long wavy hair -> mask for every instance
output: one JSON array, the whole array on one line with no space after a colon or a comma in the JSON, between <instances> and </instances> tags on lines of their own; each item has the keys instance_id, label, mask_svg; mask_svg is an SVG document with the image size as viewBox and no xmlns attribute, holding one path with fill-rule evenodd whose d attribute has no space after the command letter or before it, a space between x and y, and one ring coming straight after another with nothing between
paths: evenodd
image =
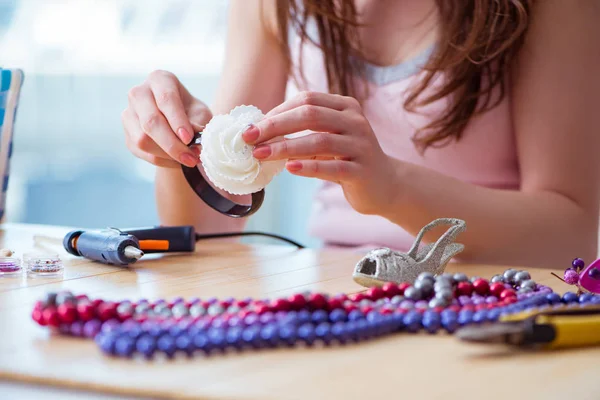
<instances>
[{"instance_id":1,"label":"long wavy hair","mask_svg":"<svg viewBox=\"0 0 600 400\"><path fill-rule=\"evenodd\" d=\"M424 75L407 95L404 106L407 110L414 110L444 98L448 100L448 106L442 114L419 131L416 141L423 149L435 145L441 146L454 138L458 140L472 117L495 107L506 96L508 72L523 42L528 25L533 0L435 0L439 17L439 40L433 54L423 68ZM289 26L293 27L304 43L310 41L322 50L329 91L333 93L361 98L353 78L363 74L363 65L350 55L361 54L360 42L358 36L359 23L354 0L302 0L300 5L297 0L277 0L277 22L281 43L288 58L291 62L287 36ZM306 24L311 17L318 27L319 41L312 41L307 33ZM433 85L437 72L445 72L442 84ZM425 96L421 96L428 87L435 88Z\"/></svg>"}]
</instances>

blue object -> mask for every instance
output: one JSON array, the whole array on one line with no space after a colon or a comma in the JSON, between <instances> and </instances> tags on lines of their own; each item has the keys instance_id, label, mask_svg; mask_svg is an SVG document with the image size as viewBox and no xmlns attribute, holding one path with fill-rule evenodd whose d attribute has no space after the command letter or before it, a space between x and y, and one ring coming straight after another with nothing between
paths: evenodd
<instances>
[{"instance_id":1,"label":"blue object","mask_svg":"<svg viewBox=\"0 0 600 400\"><path fill-rule=\"evenodd\" d=\"M287 325L282 325L279 329L279 337L283 342L289 346L293 346L295 344L297 336L297 329L296 327L292 325L286 324Z\"/></svg>"},{"instance_id":2,"label":"blue object","mask_svg":"<svg viewBox=\"0 0 600 400\"><path fill-rule=\"evenodd\" d=\"M407 331L412 333L417 332L420 330L421 326L421 314L416 311L409 311L404 315L403 322L405 326Z\"/></svg>"},{"instance_id":3,"label":"blue object","mask_svg":"<svg viewBox=\"0 0 600 400\"><path fill-rule=\"evenodd\" d=\"M346 328L346 324L342 322L335 322L331 327L330 331L332 335L340 344L344 344L349 340L349 336Z\"/></svg>"},{"instance_id":4,"label":"blue object","mask_svg":"<svg viewBox=\"0 0 600 400\"><path fill-rule=\"evenodd\" d=\"M563 295L562 300L565 303L569 303L578 302L579 298L579 296L575 293L571 292L567 292Z\"/></svg>"},{"instance_id":5,"label":"blue object","mask_svg":"<svg viewBox=\"0 0 600 400\"><path fill-rule=\"evenodd\" d=\"M324 310L317 310L312 313L311 320L315 325L319 324L323 322L327 322L329 318L328 313Z\"/></svg>"},{"instance_id":6,"label":"blue object","mask_svg":"<svg viewBox=\"0 0 600 400\"><path fill-rule=\"evenodd\" d=\"M345 310L341 309L335 309L329 314L329 318L332 323L343 322L347 320L348 316Z\"/></svg>"},{"instance_id":7,"label":"blue object","mask_svg":"<svg viewBox=\"0 0 600 400\"><path fill-rule=\"evenodd\" d=\"M189 356L191 356L193 353L195 349L193 341L191 337L187 334L182 334L175 339L175 345L177 350L183 352Z\"/></svg>"},{"instance_id":8,"label":"blue object","mask_svg":"<svg viewBox=\"0 0 600 400\"><path fill-rule=\"evenodd\" d=\"M356 321L364 318L365 317L363 312L359 310L352 310L348 315L348 320L351 321Z\"/></svg>"},{"instance_id":9,"label":"blue object","mask_svg":"<svg viewBox=\"0 0 600 400\"><path fill-rule=\"evenodd\" d=\"M175 340L169 334L165 334L158 339L156 343L157 349L165 354L169 358L173 357L176 351Z\"/></svg>"},{"instance_id":10,"label":"blue object","mask_svg":"<svg viewBox=\"0 0 600 400\"><path fill-rule=\"evenodd\" d=\"M315 334L313 325L306 323L299 327L298 330L297 335L299 339L305 342L309 346L313 344L316 338L316 334Z\"/></svg>"},{"instance_id":11,"label":"blue object","mask_svg":"<svg viewBox=\"0 0 600 400\"><path fill-rule=\"evenodd\" d=\"M151 358L156 350L156 341L154 337L148 334L145 334L138 339L136 343L136 350L147 358Z\"/></svg>"},{"instance_id":12,"label":"blue object","mask_svg":"<svg viewBox=\"0 0 600 400\"><path fill-rule=\"evenodd\" d=\"M331 325L327 322L321 322L315 329L315 334L316 338L322 340L325 344L329 344L333 338L333 336L331 332Z\"/></svg>"},{"instance_id":13,"label":"blue object","mask_svg":"<svg viewBox=\"0 0 600 400\"><path fill-rule=\"evenodd\" d=\"M266 345L270 347L276 347L279 342L279 337L278 326L272 323L266 325L261 329L260 336Z\"/></svg>"},{"instance_id":14,"label":"blue object","mask_svg":"<svg viewBox=\"0 0 600 400\"><path fill-rule=\"evenodd\" d=\"M129 336L124 335L118 338L114 344L114 348L115 354L121 356L126 357L130 357L134 353L136 344L134 339Z\"/></svg>"},{"instance_id":15,"label":"blue object","mask_svg":"<svg viewBox=\"0 0 600 400\"><path fill-rule=\"evenodd\" d=\"M206 334L202 332L200 332L193 336L193 344L195 348L209 354L212 348L209 340Z\"/></svg>"}]
</instances>

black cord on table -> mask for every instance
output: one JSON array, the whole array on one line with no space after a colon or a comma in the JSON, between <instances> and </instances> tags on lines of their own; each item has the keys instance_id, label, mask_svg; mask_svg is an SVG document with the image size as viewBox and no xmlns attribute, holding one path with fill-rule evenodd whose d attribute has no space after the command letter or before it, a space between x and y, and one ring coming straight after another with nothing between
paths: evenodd
<instances>
[{"instance_id":1,"label":"black cord on table","mask_svg":"<svg viewBox=\"0 0 600 400\"><path fill-rule=\"evenodd\" d=\"M232 232L228 233L208 234L196 234L196 241L205 239L222 238L228 237L251 236L260 236L267 237L279 240L295 246L300 249L306 248L303 245L288 238L279 235L262 232L254 231L248 231L246 232Z\"/></svg>"}]
</instances>

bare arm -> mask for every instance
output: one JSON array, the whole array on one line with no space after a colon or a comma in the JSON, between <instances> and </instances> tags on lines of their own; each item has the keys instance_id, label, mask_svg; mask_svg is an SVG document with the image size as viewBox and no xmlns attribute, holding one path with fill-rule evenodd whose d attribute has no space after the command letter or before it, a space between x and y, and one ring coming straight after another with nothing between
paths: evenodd
<instances>
[{"instance_id":1,"label":"bare arm","mask_svg":"<svg viewBox=\"0 0 600 400\"><path fill-rule=\"evenodd\" d=\"M217 95L212 111L215 115L229 112L235 106L243 104L258 106L265 113L283 101L287 79L285 58L278 45L275 33L271 27L274 23L275 1L245 0L233 0L230 6L225 60ZM171 225L192 224L201 232L218 232L242 230L246 220L234 219L221 215L204 204L189 187L182 174L180 168L170 168L158 167L156 175L156 195L160 219L163 224ZM248 202L248 196L234 198L237 202Z\"/></svg>"},{"instance_id":2,"label":"bare arm","mask_svg":"<svg viewBox=\"0 0 600 400\"><path fill-rule=\"evenodd\" d=\"M600 136L600 79L598 72L600 61L600 7L599 1L576 1L546 0L535 3L532 25L515 69L512 84L512 105L522 181L521 191L487 189L458 181L420 167L398 163L400 174L394 211L389 211L387 217L415 234L426 223L437 217L448 216L461 218L467 221L469 230L459 238L467 246L463 258L472 261L550 267L565 267L576 256L590 261L596 258L597 247L600 170L597 160Z\"/></svg>"}]
</instances>

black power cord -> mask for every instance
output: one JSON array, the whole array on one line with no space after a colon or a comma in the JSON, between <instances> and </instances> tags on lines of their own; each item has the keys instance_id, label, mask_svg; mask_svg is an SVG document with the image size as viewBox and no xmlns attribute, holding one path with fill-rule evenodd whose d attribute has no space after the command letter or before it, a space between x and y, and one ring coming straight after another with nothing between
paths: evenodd
<instances>
[{"instance_id":1,"label":"black power cord","mask_svg":"<svg viewBox=\"0 0 600 400\"><path fill-rule=\"evenodd\" d=\"M258 236L267 237L279 240L295 246L299 249L303 249L306 247L301 244L285 237L279 235L262 232L254 231L248 231L246 232L232 232L228 233L208 234L195 234L196 240L197 241L205 239L222 238L230 237L251 236Z\"/></svg>"}]
</instances>

